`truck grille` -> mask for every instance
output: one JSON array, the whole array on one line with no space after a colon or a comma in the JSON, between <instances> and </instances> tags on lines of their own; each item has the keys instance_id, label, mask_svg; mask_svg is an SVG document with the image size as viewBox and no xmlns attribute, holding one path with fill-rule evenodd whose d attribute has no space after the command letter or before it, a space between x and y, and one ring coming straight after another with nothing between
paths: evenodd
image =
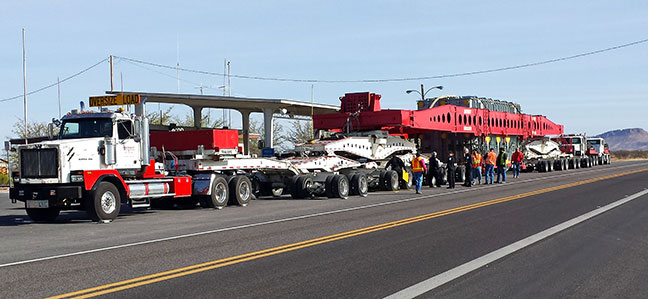
<instances>
[{"instance_id":1,"label":"truck grille","mask_svg":"<svg viewBox=\"0 0 648 299\"><path fill-rule=\"evenodd\" d=\"M21 150L20 164L21 166L21 177L26 178L58 178L58 163L57 150L53 148L47 149L27 149Z\"/></svg>"}]
</instances>

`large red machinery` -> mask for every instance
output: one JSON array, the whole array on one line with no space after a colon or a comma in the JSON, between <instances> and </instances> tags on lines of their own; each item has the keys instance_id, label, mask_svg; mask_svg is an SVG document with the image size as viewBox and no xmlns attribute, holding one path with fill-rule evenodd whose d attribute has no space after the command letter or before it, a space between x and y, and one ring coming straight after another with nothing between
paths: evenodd
<instances>
[{"instance_id":1,"label":"large red machinery","mask_svg":"<svg viewBox=\"0 0 648 299\"><path fill-rule=\"evenodd\" d=\"M509 153L519 147L523 141L529 138L551 135L561 135L564 128L541 115L522 114L518 104L482 98L447 96L434 99L430 108L425 108L427 102L419 101L419 110L393 110L380 108L380 95L368 92L361 93L350 93L341 98L341 111L335 114L314 115L314 128L318 130L328 130L349 132L354 131L385 130L395 135L414 137L423 153L438 152L440 158L444 159L450 150L459 155L464 147L486 151L490 148L498 149L502 147ZM431 106L438 102L439 106Z\"/></svg>"}]
</instances>

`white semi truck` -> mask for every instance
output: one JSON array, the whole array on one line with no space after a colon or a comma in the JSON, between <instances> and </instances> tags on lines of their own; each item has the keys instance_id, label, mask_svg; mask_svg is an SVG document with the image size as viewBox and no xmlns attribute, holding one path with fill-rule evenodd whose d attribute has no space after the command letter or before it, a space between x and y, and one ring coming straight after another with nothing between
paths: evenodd
<instances>
[{"instance_id":1,"label":"white semi truck","mask_svg":"<svg viewBox=\"0 0 648 299\"><path fill-rule=\"evenodd\" d=\"M244 206L257 194L281 195L285 190L296 198L323 196L345 198L350 194L365 196L371 186L394 189L394 172L383 170L385 160L394 155L406 156L415 150L414 145L401 138L382 135L378 133L355 137L336 137L338 140L322 140L298 147L300 156L282 160L271 158L255 158L240 154L238 150L238 130L224 129L180 130L150 131L145 111L145 99L136 94L89 98L91 106L103 106L131 104L135 106L133 114L120 109L113 111L104 109L99 112L73 110L61 119L59 134L56 139L35 143L15 146L19 160L19 170L12 172L13 186L9 189L12 202L23 201L29 217L36 221L53 221L62 210L75 209L86 210L92 220L109 222L118 216L122 204L127 204L134 208L150 207L152 201L172 200L220 209L229 203Z\"/></svg>"}]
</instances>

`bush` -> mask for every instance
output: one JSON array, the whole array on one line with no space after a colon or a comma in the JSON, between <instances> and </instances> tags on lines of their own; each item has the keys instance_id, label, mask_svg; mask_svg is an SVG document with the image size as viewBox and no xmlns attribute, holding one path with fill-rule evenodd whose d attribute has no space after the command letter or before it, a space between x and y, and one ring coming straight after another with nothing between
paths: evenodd
<instances>
[{"instance_id":1,"label":"bush","mask_svg":"<svg viewBox=\"0 0 648 299\"><path fill-rule=\"evenodd\" d=\"M0 186L4 186L9 185L9 176L5 174L0 174Z\"/></svg>"},{"instance_id":2,"label":"bush","mask_svg":"<svg viewBox=\"0 0 648 299\"><path fill-rule=\"evenodd\" d=\"M648 159L648 150L616 150L618 151L613 151L611 154L613 159L621 160L634 159Z\"/></svg>"}]
</instances>

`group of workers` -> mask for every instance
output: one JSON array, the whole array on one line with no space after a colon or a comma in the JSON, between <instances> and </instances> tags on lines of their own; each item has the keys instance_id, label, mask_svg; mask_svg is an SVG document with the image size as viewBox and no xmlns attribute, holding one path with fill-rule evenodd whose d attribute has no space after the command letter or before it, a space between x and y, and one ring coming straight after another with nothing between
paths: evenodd
<instances>
[{"instance_id":1,"label":"group of workers","mask_svg":"<svg viewBox=\"0 0 648 299\"><path fill-rule=\"evenodd\" d=\"M456 172L458 164L463 164L465 168L465 176L463 186L470 187L476 184L481 184L482 178L482 166L484 169L485 179L484 184L493 184L494 177L496 170L497 176L495 183L501 184L506 182L506 172L508 156L503 147L499 149L499 154L496 154L493 148L483 155L477 150L473 150L472 153L466 148L464 151L463 162L458 162L453 152L450 152L447 161L447 175L448 189L454 189ZM417 194L420 194L423 182L423 178L426 174L430 183L430 187L441 187L443 180L443 173L441 170L441 162L437 157L437 153L433 152L429 162L429 171L424 160L418 152L415 158L411 161L415 189ZM521 164L524 158L522 153L517 147L516 150L512 155L511 160L514 178L518 178L521 170ZM405 168L402 161L393 161L393 158L387 165L402 171ZM432 185L432 178L436 179L435 185Z\"/></svg>"}]
</instances>

